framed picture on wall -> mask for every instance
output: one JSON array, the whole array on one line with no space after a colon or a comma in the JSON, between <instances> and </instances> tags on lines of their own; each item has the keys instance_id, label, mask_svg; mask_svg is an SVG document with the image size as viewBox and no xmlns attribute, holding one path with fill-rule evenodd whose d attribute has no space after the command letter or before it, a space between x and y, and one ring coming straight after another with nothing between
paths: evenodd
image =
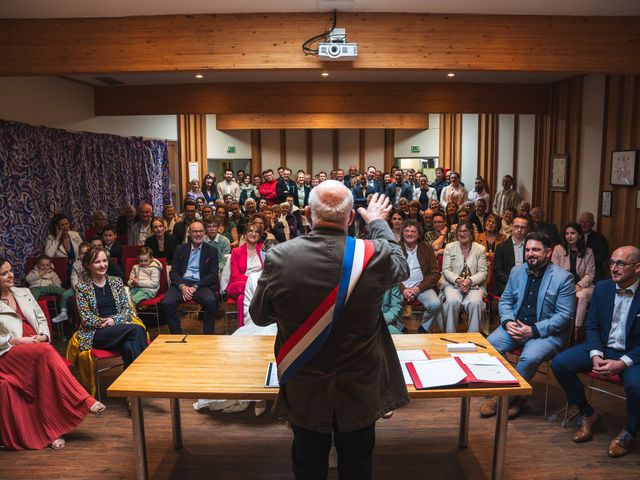
<instances>
[{"instance_id":1,"label":"framed picture on wall","mask_svg":"<svg viewBox=\"0 0 640 480\"><path fill-rule=\"evenodd\" d=\"M612 191L602 191L602 195L601 216L606 217L610 217L612 210Z\"/></svg>"},{"instance_id":2,"label":"framed picture on wall","mask_svg":"<svg viewBox=\"0 0 640 480\"><path fill-rule=\"evenodd\" d=\"M611 185L627 186L631 186L635 185L637 154L637 150L629 150L625 151L616 151L612 152L611 181Z\"/></svg>"},{"instance_id":3,"label":"framed picture on wall","mask_svg":"<svg viewBox=\"0 0 640 480\"><path fill-rule=\"evenodd\" d=\"M565 154L555 154L552 159L551 172L551 182L550 189L553 191L560 191L565 192L567 189L567 168L568 156Z\"/></svg>"}]
</instances>

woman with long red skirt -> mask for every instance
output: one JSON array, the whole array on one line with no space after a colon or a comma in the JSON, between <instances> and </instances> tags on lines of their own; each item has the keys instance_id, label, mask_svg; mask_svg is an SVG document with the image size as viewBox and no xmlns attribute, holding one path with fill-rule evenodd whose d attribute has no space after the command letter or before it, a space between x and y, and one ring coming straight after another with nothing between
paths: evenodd
<instances>
[{"instance_id":1,"label":"woman with long red skirt","mask_svg":"<svg viewBox=\"0 0 640 480\"><path fill-rule=\"evenodd\" d=\"M54 449L61 449L66 445L62 435L71 431L83 420L87 413L100 414L107 408L88 394L71 373L60 356L50 343L50 334L45 315L27 288L17 288L13 286L14 278L10 264L0 255L0 438L5 447L10 450L39 449L49 446Z\"/></svg>"}]
</instances>

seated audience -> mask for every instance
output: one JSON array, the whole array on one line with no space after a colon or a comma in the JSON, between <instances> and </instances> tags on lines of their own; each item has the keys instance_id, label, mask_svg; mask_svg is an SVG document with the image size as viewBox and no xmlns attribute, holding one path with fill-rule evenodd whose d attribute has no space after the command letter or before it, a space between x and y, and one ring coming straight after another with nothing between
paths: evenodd
<instances>
[{"instance_id":1,"label":"seated audience","mask_svg":"<svg viewBox=\"0 0 640 480\"><path fill-rule=\"evenodd\" d=\"M408 263L410 277L399 285L400 292L405 302L409 303L417 301L424 306L424 312L421 324L418 328L418 333L426 333L430 331L434 320L441 312L441 303L435 290L440 278L440 274L436 257L429 243L420 240L421 234L418 224L412 220L408 220L403 223L401 246ZM400 321L403 334L407 331Z\"/></svg>"},{"instance_id":2,"label":"seated audience","mask_svg":"<svg viewBox=\"0 0 640 480\"><path fill-rule=\"evenodd\" d=\"M409 205L410 201L405 198L400 198L398 202L398 209L402 211L406 219L409 215Z\"/></svg>"},{"instance_id":3,"label":"seated audience","mask_svg":"<svg viewBox=\"0 0 640 480\"><path fill-rule=\"evenodd\" d=\"M460 183L460 175L456 172L446 172L450 179L450 184L444 187L440 196L440 202L443 207L447 206L450 202L456 204L456 210L466 202L468 201L468 193L465 187Z\"/></svg>"},{"instance_id":4,"label":"seated audience","mask_svg":"<svg viewBox=\"0 0 640 480\"><path fill-rule=\"evenodd\" d=\"M50 343L50 333L45 315L27 288L15 288L12 266L0 255L0 395L2 406L0 418L0 432L4 446L9 450L40 449L49 446L54 449L62 449L65 445L63 435L71 431L83 420L87 413L100 414L107 408L91 397L70 372L62 358Z\"/></svg>"},{"instance_id":5,"label":"seated audience","mask_svg":"<svg viewBox=\"0 0 640 480\"><path fill-rule=\"evenodd\" d=\"M228 257L231 253L231 249L229 240L218 232L219 220L215 217L211 216L204 219L204 224L206 232L206 236L204 240L207 244L216 248L218 255L219 268L218 269L219 273L222 273Z\"/></svg>"},{"instance_id":6,"label":"seated audience","mask_svg":"<svg viewBox=\"0 0 640 480\"><path fill-rule=\"evenodd\" d=\"M474 238L478 235L479 232L476 226L476 225L471 222L470 221L470 211L465 207L460 207L457 213L458 222L459 224L468 222L472 223ZM457 229L457 224L456 227Z\"/></svg>"},{"instance_id":7,"label":"seated audience","mask_svg":"<svg viewBox=\"0 0 640 480\"><path fill-rule=\"evenodd\" d=\"M200 221L203 217L202 218L203 212L204 207L205 209L205 202L203 198L198 198L195 200L196 206L196 218Z\"/></svg>"},{"instance_id":8,"label":"seated audience","mask_svg":"<svg viewBox=\"0 0 640 480\"><path fill-rule=\"evenodd\" d=\"M201 191L203 198L205 202L205 205L214 206L217 199L217 189L215 183L215 179L210 175L206 175L203 180Z\"/></svg>"},{"instance_id":9,"label":"seated audience","mask_svg":"<svg viewBox=\"0 0 640 480\"><path fill-rule=\"evenodd\" d=\"M467 312L469 321L468 332L479 332L484 307L483 298L486 293L485 282L487 278L487 263L484 247L474 241L473 225L469 221L459 223L456 231L457 241L447 244L444 250L442 268L442 278L440 282L443 292L444 300L443 309L446 323L445 332L456 332L461 308Z\"/></svg>"},{"instance_id":10,"label":"seated audience","mask_svg":"<svg viewBox=\"0 0 640 480\"><path fill-rule=\"evenodd\" d=\"M176 246L187 242L188 236L188 228L191 223L196 220L196 205L194 200L185 200L183 208L183 212L184 216L183 220L175 224L172 232Z\"/></svg>"},{"instance_id":11,"label":"seated audience","mask_svg":"<svg viewBox=\"0 0 640 480\"><path fill-rule=\"evenodd\" d=\"M439 201L434 199L433 199L429 201L429 207L434 213L438 211L442 212L443 211L442 206L441 206Z\"/></svg>"},{"instance_id":12,"label":"seated audience","mask_svg":"<svg viewBox=\"0 0 640 480\"><path fill-rule=\"evenodd\" d=\"M477 229L478 233L482 233L484 230L484 224L486 219L488 215L487 210L488 202L483 198L478 198L475 202L473 206L473 210L470 216L469 220L474 224Z\"/></svg>"},{"instance_id":13,"label":"seated audience","mask_svg":"<svg viewBox=\"0 0 640 480\"><path fill-rule=\"evenodd\" d=\"M267 224L265 226L265 231L272 234L277 242L281 243L286 241L285 227L277 218L276 212L279 210L279 206L273 205L272 207L265 209L264 213L264 217L267 221Z\"/></svg>"},{"instance_id":14,"label":"seated audience","mask_svg":"<svg viewBox=\"0 0 640 480\"><path fill-rule=\"evenodd\" d=\"M129 205L124 208L122 215L118 217L116 224L117 234L120 235L127 235L129 230L134 224L140 220L137 214L135 207L131 205Z\"/></svg>"},{"instance_id":15,"label":"seated audience","mask_svg":"<svg viewBox=\"0 0 640 480\"><path fill-rule=\"evenodd\" d=\"M200 188L199 180L194 179L189 182L189 190L186 194L186 200L192 200L195 202L199 198L204 199L204 196Z\"/></svg>"},{"instance_id":16,"label":"seated audience","mask_svg":"<svg viewBox=\"0 0 640 480\"><path fill-rule=\"evenodd\" d=\"M291 205L287 201L280 203L280 215L278 219L285 227L285 235L288 240L296 237L298 228L297 221L291 209Z\"/></svg>"},{"instance_id":17,"label":"seated audience","mask_svg":"<svg viewBox=\"0 0 640 480\"><path fill-rule=\"evenodd\" d=\"M603 278L603 271L605 271L605 264L609 255L609 248L606 238L601 234L593 229L595 225L595 220L593 214L590 212L582 212L578 222L581 226L584 235L586 246L593 251L596 268L595 280L597 281Z\"/></svg>"},{"instance_id":18,"label":"seated audience","mask_svg":"<svg viewBox=\"0 0 640 480\"><path fill-rule=\"evenodd\" d=\"M409 212L407 218L415 221L419 224L422 225L421 206L420 202L416 200L412 200L409 204Z\"/></svg>"},{"instance_id":19,"label":"seated audience","mask_svg":"<svg viewBox=\"0 0 640 480\"><path fill-rule=\"evenodd\" d=\"M79 246L79 252L76 260L73 265L70 278L71 288L75 290L75 288L79 282L87 280L82 265L82 259L91 246L88 242L82 242ZM67 320L66 306L61 303L61 313L51 321L54 323ZM59 320L55 320L59 318Z\"/></svg>"},{"instance_id":20,"label":"seated audience","mask_svg":"<svg viewBox=\"0 0 640 480\"><path fill-rule=\"evenodd\" d=\"M444 211L446 216L445 217L448 228L449 227L456 225L459 221L457 213L458 211L458 205L453 202L449 202L445 207Z\"/></svg>"},{"instance_id":21,"label":"seated audience","mask_svg":"<svg viewBox=\"0 0 640 480\"><path fill-rule=\"evenodd\" d=\"M168 235L172 235L174 227L177 223L182 221L181 218L176 215L176 211L174 205L169 204L164 207L162 215L162 220L165 226L165 230Z\"/></svg>"},{"instance_id":22,"label":"seated audience","mask_svg":"<svg viewBox=\"0 0 640 480\"><path fill-rule=\"evenodd\" d=\"M496 246L495 250L493 267L494 269L495 282L494 295L501 295L505 288L510 274L513 267L525 263L525 239L529 231L529 220L525 217L516 216L513 221L512 236Z\"/></svg>"},{"instance_id":23,"label":"seated audience","mask_svg":"<svg viewBox=\"0 0 640 480\"><path fill-rule=\"evenodd\" d=\"M559 234L558 229L554 223L548 223L544 222L545 214L544 210L540 207L536 206L531 211L531 216L533 221L532 226L533 231L543 233L547 235L552 241L554 245L559 244L561 239Z\"/></svg>"},{"instance_id":24,"label":"seated audience","mask_svg":"<svg viewBox=\"0 0 640 480\"><path fill-rule=\"evenodd\" d=\"M78 283L76 290L76 297L80 318L80 324L77 334L81 352L94 348L117 351L122 355L125 370L143 351L147 345L146 329L134 322L134 313L123 283L121 279L107 274L108 266L108 258L107 253L103 248L93 247L83 256L83 265L85 273L89 280Z\"/></svg>"},{"instance_id":25,"label":"seated audience","mask_svg":"<svg viewBox=\"0 0 640 480\"><path fill-rule=\"evenodd\" d=\"M232 249L238 246L238 240L239 240L237 228L235 223L231 219L227 207L220 205L217 206L215 211L216 213L215 215L219 223L218 231L222 235L226 237L229 241Z\"/></svg>"},{"instance_id":26,"label":"seated audience","mask_svg":"<svg viewBox=\"0 0 640 480\"><path fill-rule=\"evenodd\" d=\"M276 238L270 230L270 220L264 212L260 212L251 217L249 221L251 225L255 223L262 228L263 233L259 243L264 243L267 241L272 241L277 243ZM242 238L239 243L241 245L246 242L246 238Z\"/></svg>"},{"instance_id":27,"label":"seated audience","mask_svg":"<svg viewBox=\"0 0 640 480\"><path fill-rule=\"evenodd\" d=\"M116 242L117 237L116 228L112 225L108 225L104 227L101 237L103 242L104 248L109 252L109 257L120 263L122 258L122 249L120 245ZM87 239L92 237L86 237Z\"/></svg>"},{"instance_id":28,"label":"seated audience","mask_svg":"<svg viewBox=\"0 0 640 480\"><path fill-rule=\"evenodd\" d=\"M589 311L586 342L575 346L559 354L551 363L554 375L565 392L568 404L578 407L580 418L572 441L579 443L591 440L595 427L602 418L590 404L584 392L584 387L578 374L592 372L605 378L618 374L624 386L627 418L626 425L607 447L609 457L616 458L627 454L640 430L640 300L640 250L633 246L623 246L614 251L609 262L611 277L596 284Z\"/></svg>"},{"instance_id":29,"label":"seated audience","mask_svg":"<svg viewBox=\"0 0 640 480\"><path fill-rule=\"evenodd\" d=\"M247 216L243 213L238 202L234 200L229 206L229 215L230 219L236 226L238 236L243 235L246 227Z\"/></svg>"},{"instance_id":30,"label":"seated audience","mask_svg":"<svg viewBox=\"0 0 640 480\"><path fill-rule=\"evenodd\" d=\"M529 216L531 213L531 207L530 203L523 200L518 205L516 210L518 215L523 216Z\"/></svg>"},{"instance_id":31,"label":"seated audience","mask_svg":"<svg viewBox=\"0 0 640 480\"><path fill-rule=\"evenodd\" d=\"M516 208L507 207L502 215L502 222L501 231L507 238L511 236L511 232L512 224L513 220L517 214ZM525 218L529 221L529 216L522 217Z\"/></svg>"},{"instance_id":32,"label":"seated audience","mask_svg":"<svg viewBox=\"0 0 640 480\"><path fill-rule=\"evenodd\" d=\"M173 257L176 246L174 237L167 233L163 219L157 217L152 220L151 224L153 235L147 238L145 242L145 247L151 248L152 256L155 258L165 258L168 265L172 265Z\"/></svg>"},{"instance_id":33,"label":"seated audience","mask_svg":"<svg viewBox=\"0 0 640 480\"><path fill-rule=\"evenodd\" d=\"M81 236L76 232L70 229L70 223L68 218L65 214L57 213L52 218L49 224L48 229L49 233L45 240L44 255L51 257L67 257L69 271L76 258L78 251L78 247L82 240Z\"/></svg>"},{"instance_id":34,"label":"seated audience","mask_svg":"<svg viewBox=\"0 0 640 480\"><path fill-rule=\"evenodd\" d=\"M577 301L575 321L575 327L576 335L578 330L583 324L586 317L588 305L592 295L595 273L595 263L593 253L590 248L586 247L580 226L576 223L569 223L564 230L564 237L559 244L554 247L552 258L552 263L570 272L574 277Z\"/></svg>"},{"instance_id":35,"label":"seated audience","mask_svg":"<svg viewBox=\"0 0 640 480\"><path fill-rule=\"evenodd\" d=\"M390 227L395 239L397 243L401 243L403 232L403 225L405 218L404 214L401 210L397 209L392 209L389 215L389 219L388 223Z\"/></svg>"},{"instance_id":36,"label":"seated audience","mask_svg":"<svg viewBox=\"0 0 640 480\"><path fill-rule=\"evenodd\" d=\"M128 245L144 245L146 239L152 235L151 221L153 217L153 207L148 203L142 203L138 209L138 213L140 220L133 225L131 227L128 232Z\"/></svg>"},{"instance_id":37,"label":"seated audience","mask_svg":"<svg viewBox=\"0 0 640 480\"><path fill-rule=\"evenodd\" d=\"M95 235L102 235L103 229L108 223L108 218L106 212L103 210L97 210L93 217L93 223L91 227L84 232L84 238L88 238Z\"/></svg>"},{"instance_id":38,"label":"seated audience","mask_svg":"<svg viewBox=\"0 0 640 480\"><path fill-rule=\"evenodd\" d=\"M485 217L485 221L482 234L481 232L475 237L475 241L479 243L485 248L487 257L489 259L493 259L497 246L506 240L506 238L499 230L501 219L496 214L491 214Z\"/></svg>"},{"instance_id":39,"label":"seated audience","mask_svg":"<svg viewBox=\"0 0 640 480\"><path fill-rule=\"evenodd\" d=\"M215 214L215 212L214 208L208 205L205 205L202 209L201 214L200 212L201 219L207 218L207 217L216 215Z\"/></svg>"},{"instance_id":40,"label":"seated audience","mask_svg":"<svg viewBox=\"0 0 640 480\"><path fill-rule=\"evenodd\" d=\"M244 289L249 274L262 271L263 267L263 261L261 249L262 245L259 241L262 236L262 228L256 224L252 224L247 228L246 237L246 243L239 247L232 250L230 261L231 273L229 281L226 291L229 297L237 300L237 305L243 305L244 297ZM244 320L243 309L238 308L238 326L244 326Z\"/></svg>"},{"instance_id":41,"label":"seated audience","mask_svg":"<svg viewBox=\"0 0 640 480\"><path fill-rule=\"evenodd\" d=\"M403 297L401 292L399 286L395 286L384 293L381 307L384 319L388 327L389 332L392 334L398 334L402 333L398 326L402 328L402 322L401 320L403 308Z\"/></svg>"},{"instance_id":42,"label":"seated audience","mask_svg":"<svg viewBox=\"0 0 640 480\"><path fill-rule=\"evenodd\" d=\"M138 264L134 265L129 275L129 279L127 283L130 288L130 294L132 302L137 306L141 301L155 297L160 287L160 279L163 269L161 262L154 258L152 250L148 247L142 247L138 255Z\"/></svg>"},{"instance_id":43,"label":"seated audience","mask_svg":"<svg viewBox=\"0 0 640 480\"><path fill-rule=\"evenodd\" d=\"M516 365L516 370L527 382L531 382L541 363L551 359L565 348L571 335L571 324L574 312L575 290L571 274L563 269L551 264L552 246L551 240L544 234L534 232L527 235L525 247L527 263L517 266L512 270L505 290L502 294L499 304L500 326L490 334L487 341L503 355L517 348L523 349ZM495 416L498 400L494 397L484 402L480 409L481 417ZM510 399L509 418L517 416L527 397L514 396Z\"/></svg>"},{"instance_id":44,"label":"seated audience","mask_svg":"<svg viewBox=\"0 0 640 480\"><path fill-rule=\"evenodd\" d=\"M108 257L108 263L107 275L115 276L119 277L123 281L125 281L124 268L120 266L117 262ZM110 254L104 248L104 244L102 238L95 236L96 237L89 238L88 242L91 248L97 248L104 249L108 256Z\"/></svg>"},{"instance_id":45,"label":"seated audience","mask_svg":"<svg viewBox=\"0 0 640 480\"><path fill-rule=\"evenodd\" d=\"M244 215L248 218L249 218L256 213L257 213L257 204L256 200L252 198L248 198L244 203L243 207L244 213Z\"/></svg>"},{"instance_id":46,"label":"seated audience","mask_svg":"<svg viewBox=\"0 0 640 480\"><path fill-rule=\"evenodd\" d=\"M422 212L422 220L423 236L424 234L426 237L426 233L434 230L433 221L433 219L434 211L430 209L427 209Z\"/></svg>"},{"instance_id":47,"label":"seated audience","mask_svg":"<svg viewBox=\"0 0 640 480\"><path fill-rule=\"evenodd\" d=\"M426 232L425 237L426 241L430 244L437 256L444 253L445 246L450 243L456 241L456 237L455 226L450 229L446 223L444 214L440 212L435 212L433 215L433 224L434 228L432 231Z\"/></svg>"},{"instance_id":48,"label":"seated audience","mask_svg":"<svg viewBox=\"0 0 640 480\"><path fill-rule=\"evenodd\" d=\"M170 274L170 285L161 304L161 310L168 324L170 333L175 334L182 333L180 319L177 310L178 305L192 300L203 306L203 328L204 334L215 334L215 318L217 309L218 275L219 264L216 249L203 242L205 235L204 225L199 221L194 221L189 226L189 243L180 245L176 249Z\"/></svg>"}]
</instances>

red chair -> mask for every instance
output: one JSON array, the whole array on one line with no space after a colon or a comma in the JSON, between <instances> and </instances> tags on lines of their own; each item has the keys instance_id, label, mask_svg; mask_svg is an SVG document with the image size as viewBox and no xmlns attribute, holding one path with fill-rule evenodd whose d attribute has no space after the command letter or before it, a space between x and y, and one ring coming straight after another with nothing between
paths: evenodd
<instances>
[{"instance_id":1,"label":"red chair","mask_svg":"<svg viewBox=\"0 0 640 480\"><path fill-rule=\"evenodd\" d=\"M128 235L126 234L121 234L116 236L116 244L117 242L120 246L124 246L128 245Z\"/></svg>"},{"instance_id":2,"label":"red chair","mask_svg":"<svg viewBox=\"0 0 640 480\"><path fill-rule=\"evenodd\" d=\"M137 259L139 252L143 245L123 245L122 250L121 265L125 266L127 259L132 258Z\"/></svg>"},{"instance_id":3,"label":"red chair","mask_svg":"<svg viewBox=\"0 0 640 480\"><path fill-rule=\"evenodd\" d=\"M162 258L157 259L163 266L160 276L160 286L158 292L155 297L141 301L136 307L139 313L147 313L155 315L156 319L158 335L160 330L159 319L159 303L163 300L168 289L168 282L166 273L167 269L166 259ZM130 273L138 258L127 258L125 265L125 277L128 281Z\"/></svg>"},{"instance_id":4,"label":"red chair","mask_svg":"<svg viewBox=\"0 0 640 480\"><path fill-rule=\"evenodd\" d=\"M67 274L67 267L68 261L67 257L52 257L51 260L54 270L60 279L63 286L66 283L68 275ZM38 299L38 303L43 300L45 307L41 308L48 314L49 305L52 305L56 316L59 312L58 306L60 299L57 295L43 295ZM25 264L25 272L28 273L33 269L37 261L38 257L27 257ZM63 327L60 322L58 325L58 332L61 339L63 336ZM50 325L50 331L53 335L53 330Z\"/></svg>"},{"instance_id":5,"label":"red chair","mask_svg":"<svg viewBox=\"0 0 640 480\"><path fill-rule=\"evenodd\" d=\"M98 368L98 361L103 360L111 359L121 357L120 353L114 351L104 350L93 348L92 347L91 352L94 362L94 377L96 386L97 396L97 400L101 402L101 391L99 378L99 374L105 371L122 366L123 364L122 362L114 365L110 365L102 368Z\"/></svg>"},{"instance_id":6,"label":"red chair","mask_svg":"<svg viewBox=\"0 0 640 480\"><path fill-rule=\"evenodd\" d=\"M44 299L40 299L37 301L45 316L46 317L50 333L52 334L52 323L50 314L48 310L48 306L46 301ZM62 359L67 368L70 368L74 365L63 356L61 356Z\"/></svg>"}]
</instances>

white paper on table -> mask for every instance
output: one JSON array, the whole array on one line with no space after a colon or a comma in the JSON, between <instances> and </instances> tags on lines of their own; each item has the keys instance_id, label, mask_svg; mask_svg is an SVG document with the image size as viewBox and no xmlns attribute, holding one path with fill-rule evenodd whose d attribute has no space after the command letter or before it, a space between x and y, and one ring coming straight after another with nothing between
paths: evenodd
<instances>
[{"instance_id":1,"label":"white paper on table","mask_svg":"<svg viewBox=\"0 0 640 480\"><path fill-rule=\"evenodd\" d=\"M269 362L266 375L265 382L265 388L279 388L279 382L277 374L277 367L275 362Z\"/></svg>"},{"instance_id":2,"label":"white paper on table","mask_svg":"<svg viewBox=\"0 0 640 480\"><path fill-rule=\"evenodd\" d=\"M397 351L398 357L400 361L401 366L405 383L405 384L409 385L413 385L413 381L406 366L407 362L421 361L428 360L428 357L424 351L424 350L415 349L413 350L401 350Z\"/></svg>"},{"instance_id":3,"label":"white paper on table","mask_svg":"<svg viewBox=\"0 0 640 480\"><path fill-rule=\"evenodd\" d=\"M445 358L432 360L411 362L419 378L423 388L432 388L448 386L457 384L467 377L467 375L454 358Z\"/></svg>"},{"instance_id":4,"label":"white paper on table","mask_svg":"<svg viewBox=\"0 0 640 480\"><path fill-rule=\"evenodd\" d=\"M467 356L461 356L461 359L478 381L493 382L517 382L517 380L501 361L499 358L488 355L484 358L467 359Z\"/></svg>"}]
</instances>

